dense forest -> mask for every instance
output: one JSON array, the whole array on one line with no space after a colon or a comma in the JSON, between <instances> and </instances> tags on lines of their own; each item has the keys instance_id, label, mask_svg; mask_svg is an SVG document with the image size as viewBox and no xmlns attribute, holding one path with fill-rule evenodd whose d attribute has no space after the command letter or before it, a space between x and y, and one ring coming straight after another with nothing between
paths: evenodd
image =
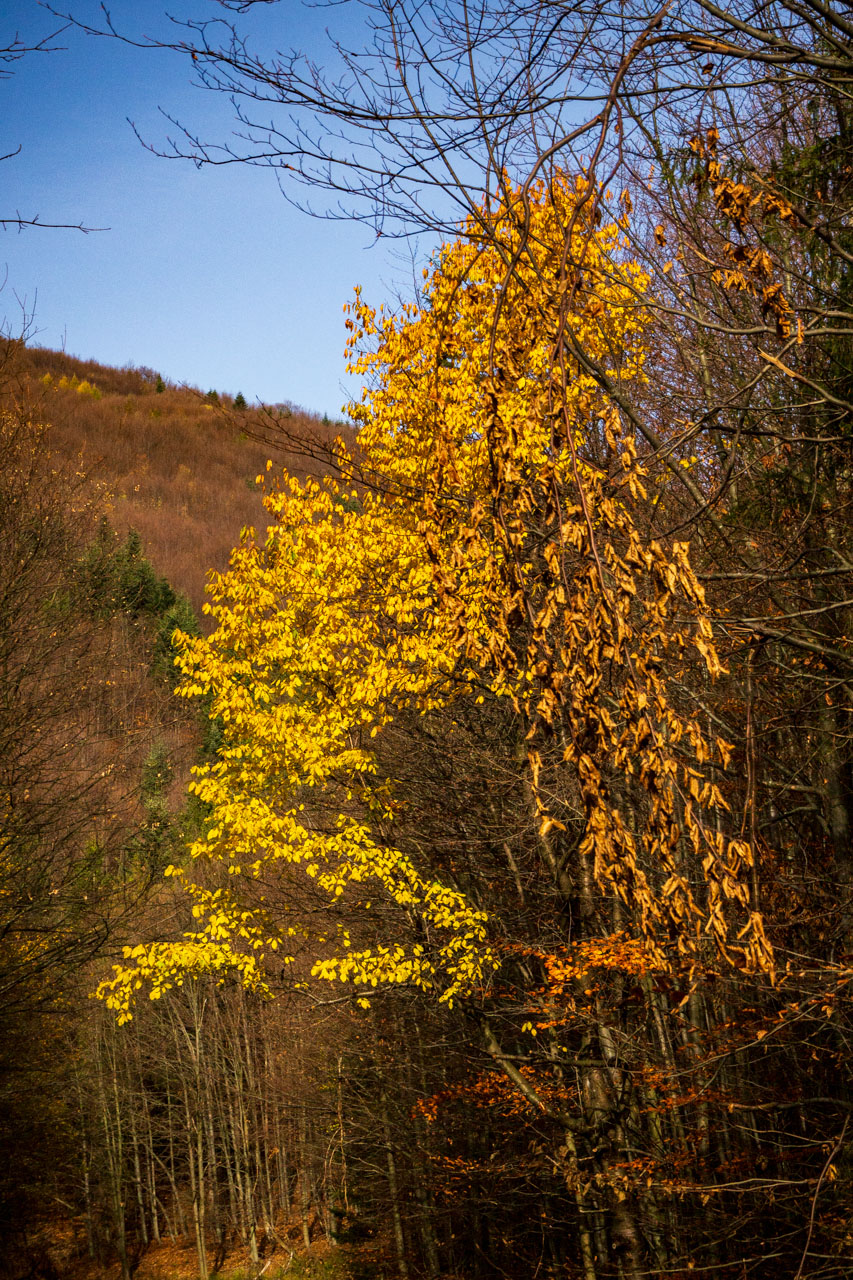
<instances>
[{"instance_id":1,"label":"dense forest","mask_svg":"<svg viewBox=\"0 0 853 1280\"><path fill-rule=\"evenodd\" d=\"M4 366L0 524L1 815L0 1012L5 1269L10 1276L284 1275L619 1280L707 1273L725 1280L840 1280L853 1270L853 1003L853 276L853 9L810 0L719 5L377 0L357 49L338 44L332 73L294 54L258 56L237 25L252 3L222 3L228 21L182 28L200 84L235 101L242 125L238 149L182 134L191 159L269 165L387 235L432 237L418 288L392 312L357 293L347 309L348 363L365 388L344 426L222 395L174 389L149 370L108 370L9 342Z\"/></svg>"}]
</instances>

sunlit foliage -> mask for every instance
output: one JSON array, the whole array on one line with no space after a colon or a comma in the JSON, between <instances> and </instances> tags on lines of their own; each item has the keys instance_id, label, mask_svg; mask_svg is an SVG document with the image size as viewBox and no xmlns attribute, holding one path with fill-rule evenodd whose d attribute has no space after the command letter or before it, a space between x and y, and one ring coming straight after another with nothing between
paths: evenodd
<instances>
[{"instance_id":1,"label":"sunlit foliage","mask_svg":"<svg viewBox=\"0 0 853 1280\"><path fill-rule=\"evenodd\" d=\"M264 499L273 522L263 538L247 529L227 573L213 576L208 607L217 627L211 638L182 637L182 695L205 698L225 737L217 761L197 769L193 789L212 815L192 857L224 865L232 877L267 878L273 863L298 865L332 902L344 896L366 909L376 893L418 922L419 942L391 937L375 948L357 947L342 924L316 939L315 976L360 984L403 983L434 991L447 1003L487 986L495 966L487 915L394 846L394 785L378 773L371 741L403 709L425 712L465 699L509 698L523 725L530 782L542 838L565 825L544 784L559 740L558 767L577 778L585 816L582 852L592 859L595 881L618 894L660 964L665 950L695 960L709 936L723 955L760 968L770 959L741 874L752 859L747 842L728 839L703 815L725 804L717 786L700 769L715 754L724 765L727 745L707 742L696 719L673 708L662 669L700 660L713 675L719 668L686 545L643 538L633 512L648 501L634 444L608 401L571 355L578 340L623 381L644 378L645 276L624 254L625 210L601 226L586 217L587 184L563 178L522 193L497 215L487 240L473 222L435 257L420 298L394 317L367 307L358 293L349 317L351 368L367 380L363 402L350 410L359 430L357 452L340 454L344 483L301 482L286 474ZM263 987L261 959L294 932L285 896L260 910L245 910L235 895L190 884L200 929L178 943L131 950L101 993L127 1019L133 992L147 985L151 997L198 970L237 971L248 984ZM611 791L616 775L638 794L633 831ZM740 947L730 942L730 903L739 910Z\"/></svg>"}]
</instances>

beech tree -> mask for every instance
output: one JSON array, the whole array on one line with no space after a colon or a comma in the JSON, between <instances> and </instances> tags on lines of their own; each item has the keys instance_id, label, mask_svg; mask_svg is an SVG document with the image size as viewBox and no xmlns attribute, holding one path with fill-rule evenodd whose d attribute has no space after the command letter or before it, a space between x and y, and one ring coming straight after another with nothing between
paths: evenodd
<instances>
[{"instance_id":1,"label":"beech tree","mask_svg":"<svg viewBox=\"0 0 853 1280\"><path fill-rule=\"evenodd\" d=\"M568 366L561 336L570 322L612 360L623 380L642 376L641 317L632 265L618 263L619 222L585 233L581 261L585 282L569 321L563 299L561 220L573 218L585 189L564 181L523 197L523 218L506 211L504 253L462 240L442 252L420 308L382 319L356 298L353 351L375 336L378 349L355 357L358 372L380 369L376 384L353 414L360 425L358 466L384 477L381 494L288 479L266 501L277 520L263 543L250 532L212 592L216 639L184 638L184 695L211 697L211 712L225 721L225 747L215 764L198 769L194 790L212 809L209 830L193 849L195 857L225 861L233 875L260 875L265 862L282 858L304 868L332 898L374 879L401 906L416 909L446 942L413 951L357 952L318 965L326 976L437 986L446 1001L482 982L493 960L485 945L485 921L455 890L430 881L374 832L369 815L393 823L393 793L387 780L375 781L369 741L403 708L431 711L465 692L509 698L521 720L541 839L566 825L545 798L539 737L548 742L565 720L558 764L577 772L586 814L579 854L599 884L609 884L632 910L657 956L660 925L681 926L678 950L687 956L709 935L728 953L727 904L749 904L738 874L750 861L749 846L723 838L699 814L722 799L697 768L727 744L707 744L697 722L671 709L659 668L667 651L695 651L712 673L717 666L699 587L682 544L642 543L630 507L646 498L633 444L593 382ZM182 953L186 963L235 965L256 981L252 951L279 945L274 929L231 906L230 893L191 888L204 929ZM539 278L522 278L507 298L489 343L493 292L519 236L536 240ZM602 771L624 774L653 798L636 837L613 807ZM707 902L701 906L675 862L674 806L683 788L681 815L707 882ZM335 834L313 831L302 818L306 788L329 799ZM753 968L770 963L758 920L746 914L741 952ZM170 981L171 951L154 955L152 971ZM684 760L663 745L665 738L686 745ZM230 947L232 936L252 943L246 956ZM602 664L625 671L621 681L606 679ZM117 992L133 989L130 975L119 977ZM639 582L647 594L634 618ZM557 276L550 297L540 278ZM683 631L669 615L684 610ZM346 808L361 799L363 818Z\"/></svg>"},{"instance_id":2,"label":"beech tree","mask_svg":"<svg viewBox=\"0 0 853 1280\"><path fill-rule=\"evenodd\" d=\"M642 537L635 513L650 501L634 440L596 384L573 360L565 334L578 333L623 383L644 377L642 273L625 255L626 213L617 207L610 222L586 221L586 183L556 176L549 185L516 193L488 242L477 244L471 230L438 254L420 302L396 316L377 314L357 296L351 318L353 367L369 379L364 402L352 410L359 429L357 458L340 457L342 471L377 478L375 486L283 480L265 499L275 521L263 540L248 530L228 572L214 581L210 608L218 624L211 638L182 638L183 695L204 697L223 726L223 746L215 762L197 769L193 790L210 809L207 830L190 852L228 872L218 888L195 883L182 868L169 869L190 894L199 927L177 942L132 947L100 992L124 1022L142 985L155 1000L197 973L230 974L263 993L265 960L294 961L288 940L309 928L292 869L302 871L326 901L312 974L368 990L386 984L415 988L474 1013L485 1051L529 1107L545 1114L561 1136L553 1151L572 1184L578 1136L612 1129L616 1099L597 1067L580 1066L587 1113L574 1113L559 1083L570 1044L549 1036L555 1060L524 1076L498 1038L494 1018L508 1015L496 986L513 974L512 1037L537 1034L530 1000L543 981L560 986L599 965L634 975L707 973L736 963L750 972L772 969L771 954L748 891L751 845L727 827L720 777L730 749L674 701L669 685L697 664L711 676L719 670L701 590L684 544ZM571 944L549 955L492 916L493 896L475 881L474 894L395 840L398 808L409 800L379 768L373 744L401 714L454 715L458 703L505 702L514 719L513 769L520 768L535 857L554 884L552 938L566 899L578 896L581 923ZM632 1203L643 1198L639 1177L624 1183L625 1140L612 1139L583 1195L598 1187L603 1239L631 1275L642 1268L642 1235ZM594 1274L595 1242L581 1225L579 1250L587 1275ZM574 221L575 247L568 280L563 230ZM365 947L370 908L382 926ZM504 263L515 256L517 270L507 287ZM275 867L284 867L276 892L269 892Z\"/></svg>"}]
</instances>

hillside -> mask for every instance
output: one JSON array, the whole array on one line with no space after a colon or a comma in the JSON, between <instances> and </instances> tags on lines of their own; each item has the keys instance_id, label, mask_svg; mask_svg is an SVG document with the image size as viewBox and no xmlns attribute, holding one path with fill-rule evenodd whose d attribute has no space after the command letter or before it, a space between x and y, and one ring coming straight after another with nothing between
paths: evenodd
<instances>
[{"instance_id":1,"label":"hillside","mask_svg":"<svg viewBox=\"0 0 853 1280\"><path fill-rule=\"evenodd\" d=\"M162 872L196 833L201 810L186 797L190 768L214 746L211 730L197 709L174 697L171 639L175 626L194 626L182 596L188 597L200 622L207 572L224 568L242 527L265 519L255 479L269 457L301 474L319 467L339 426L283 405L268 409L242 407L227 396L168 385L151 369L113 368L53 351L0 343L0 787L0 1240L0 1275L57 1274L47 1252L69 1248L62 1273L88 1251L78 1238L78 1220L59 1221L47 1179L54 1178L74 1197L81 1098L98 1091L81 1066L110 1025L88 997L144 921L149 932L172 935L188 925ZM109 1152L100 1144L84 1174L97 1187L109 1185ZM106 1274L108 1254L92 1236L89 1274ZM91 1133L100 1134L104 1114L95 1111Z\"/></svg>"},{"instance_id":2,"label":"hillside","mask_svg":"<svg viewBox=\"0 0 853 1280\"><path fill-rule=\"evenodd\" d=\"M133 527L139 534L145 554L157 570L201 612L207 570L224 568L242 527L264 519L255 480L269 457L300 475L317 467L334 436L347 428L286 404L240 408L230 396L164 382L155 370L131 367L118 369L43 348L7 343L0 357L0 402L29 406L31 415L50 425L50 448L60 462L73 463L102 486L108 519L121 536Z\"/></svg>"}]
</instances>

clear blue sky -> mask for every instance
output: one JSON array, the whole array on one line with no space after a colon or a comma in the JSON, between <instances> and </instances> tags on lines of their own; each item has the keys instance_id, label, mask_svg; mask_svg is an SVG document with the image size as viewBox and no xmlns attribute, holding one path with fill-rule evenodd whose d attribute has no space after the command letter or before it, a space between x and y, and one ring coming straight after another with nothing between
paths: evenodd
<instances>
[{"instance_id":1,"label":"clear blue sky","mask_svg":"<svg viewBox=\"0 0 853 1280\"><path fill-rule=\"evenodd\" d=\"M22 307L34 313L35 342L110 364L148 365L173 380L271 402L285 399L334 417L355 386L345 378L343 305L358 282L371 302L386 299L399 283L400 267L384 241L374 246L370 230L357 224L315 220L286 204L270 171L240 166L196 169L191 163L159 159L139 145L127 118L154 144L163 144L169 131L160 107L215 139L225 140L234 123L226 100L192 86L192 66L188 56L135 49L68 29L56 40L62 51L30 55L10 66L0 85L0 145L3 155L20 147L20 154L1 163L0 214L110 228L86 235L70 230L0 230L0 265L6 277L0 307L8 332L20 332ZM325 23L348 21L350 38L358 36L359 6L338 6L321 13L287 0L260 14L265 43L299 47L323 60ZM163 33L165 11L213 15L222 11L207 0L116 0L108 6L117 24L137 33ZM16 36L31 44L59 25L35 0L5 0L0 5L0 47ZM70 10L96 18L98 6L90 0L65 0Z\"/></svg>"}]
</instances>

